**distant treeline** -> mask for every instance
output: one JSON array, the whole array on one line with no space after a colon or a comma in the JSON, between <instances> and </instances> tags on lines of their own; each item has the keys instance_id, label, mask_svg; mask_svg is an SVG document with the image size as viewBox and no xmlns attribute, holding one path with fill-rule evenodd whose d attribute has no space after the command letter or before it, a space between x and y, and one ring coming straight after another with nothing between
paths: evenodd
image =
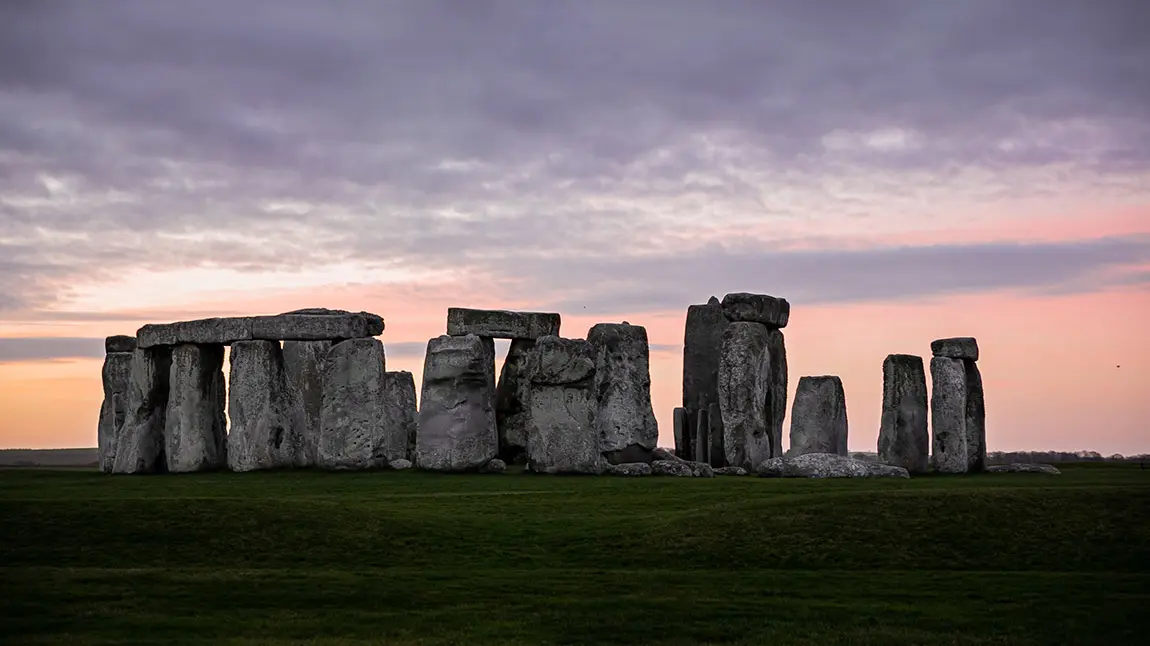
<instances>
[{"instance_id":1,"label":"distant treeline","mask_svg":"<svg viewBox=\"0 0 1150 646\"><path fill-rule=\"evenodd\" d=\"M1113 454L1109 456L1104 456L1097 452L1091 451L1066 452L1048 451L1032 451L1002 452L996 451L987 453L987 464L1034 463L1080 462L1129 462L1140 463L1150 461L1150 454L1139 454L1128 456L1120 454Z\"/></svg>"}]
</instances>

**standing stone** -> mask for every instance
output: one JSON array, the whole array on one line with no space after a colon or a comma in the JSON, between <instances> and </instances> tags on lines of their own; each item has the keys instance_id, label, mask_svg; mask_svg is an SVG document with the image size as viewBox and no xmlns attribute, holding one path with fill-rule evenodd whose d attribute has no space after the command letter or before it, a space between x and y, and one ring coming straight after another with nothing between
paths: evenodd
<instances>
[{"instance_id":1,"label":"standing stone","mask_svg":"<svg viewBox=\"0 0 1150 646\"><path fill-rule=\"evenodd\" d=\"M326 357L332 346L332 341L284 341L282 348L285 372L290 393L301 433L301 446L295 457L294 467L308 467L317 465L317 455L320 430L320 419L323 400L323 373Z\"/></svg>"},{"instance_id":2,"label":"standing stone","mask_svg":"<svg viewBox=\"0 0 1150 646\"><path fill-rule=\"evenodd\" d=\"M781 439L786 415L788 391L788 372L787 359L784 335L781 329L770 328L769 333L770 373L770 390L768 419L770 424L771 457L778 457L783 455Z\"/></svg>"},{"instance_id":3,"label":"standing stone","mask_svg":"<svg viewBox=\"0 0 1150 646\"><path fill-rule=\"evenodd\" d=\"M540 339L529 362L527 375L531 383L529 403L527 443L528 466L530 470L543 473L601 473L605 463L600 448L600 437L595 421L598 405L594 388L596 367L595 349L588 341L547 336Z\"/></svg>"},{"instance_id":4,"label":"standing stone","mask_svg":"<svg viewBox=\"0 0 1150 646\"><path fill-rule=\"evenodd\" d=\"M404 371L385 372L384 379L384 425L386 437L391 438L388 444L388 452L392 455L400 454L398 448L401 443L403 447L401 458L406 460L410 461L414 457L417 434L417 419L416 392L412 373ZM393 462L400 458L392 458Z\"/></svg>"},{"instance_id":5,"label":"standing stone","mask_svg":"<svg viewBox=\"0 0 1150 646\"><path fill-rule=\"evenodd\" d=\"M673 424L675 448L676 456L687 447L694 446L693 441L686 436L695 432L693 425L689 425L686 414L686 409L681 407L677 407L673 409ZM691 455L679 456L685 459L694 459Z\"/></svg>"},{"instance_id":6,"label":"standing stone","mask_svg":"<svg viewBox=\"0 0 1150 646\"><path fill-rule=\"evenodd\" d=\"M721 405L717 402L708 406L705 414L700 410L700 423L706 426L709 446L704 447L704 452L709 454L709 460L704 460L714 467L726 467L726 461Z\"/></svg>"},{"instance_id":7,"label":"standing stone","mask_svg":"<svg viewBox=\"0 0 1150 646\"><path fill-rule=\"evenodd\" d=\"M226 466L227 421L225 415L225 385L223 371L224 347L220 345L180 344L172 349L169 392L164 439L167 471L177 473L216 470Z\"/></svg>"},{"instance_id":8,"label":"standing stone","mask_svg":"<svg viewBox=\"0 0 1150 646\"><path fill-rule=\"evenodd\" d=\"M974 360L963 359L966 382L966 427L968 472L981 472L985 470L987 449L986 440L984 393L981 374Z\"/></svg>"},{"instance_id":9,"label":"standing stone","mask_svg":"<svg viewBox=\"0 0 1150 646\"><path fill-rule=\"evenodd\" d=\"M620 324L603 323L595 325L589 330L587 339L596 350L595 390L598 402L596 421L601 441L601 448L608 461L613 464L650 461L650 453L657 445L658 429L651 402L650 389L649 344L645 328L624 323Z\"/></svg>"},{"instance_id":10,"label":"standing stone","mask_svg":"<svg viewBox=\"0 0 1150 646\"><path fill-rule=\"evenodd\" d=\"M320 468L358 470L384 467L391 460L403 458L406 453L406 436L389 437L385 430L385 356L382 342L373 338L361 338L343 341L332 345L323 364L323 393L320 417L320 429L315 462Z\"/></svg>"},{"instance_id":11,"label":"standing stone","mask_svg":"<svg viewBox=\"0 0 1150 646\"><path fill-rule=\"evenodd\" d=\"M810 453L826 453L846 456L848 427L844 389L838 376L805 376L799 379L791 418L790 437L790 448L786 457L793 457Z\"/></svg>"},{"instance_id":12,"label":"standing stone","mask_svg":"<svg viewBox=\"0 0 1150 646\"><path fill-rule=\"evenodd\" d=\"M128 399L134 351L114 351L106 354L102 370L103 400L101 405L98 429L98 460L101 470L105 473L113 473L118 439L124 424L128 409Z\"/></svg>"},{"instance_id":13,"label":"standing stone","mask_svg":"<svg viewBox=\"0 0 1150 646\"><path fill-rule=\"evenodd\" d=\"M966 419L967 411L966 376L962 360L935 356L930 363L933 386L931 400L931 414L933 437L933 462L935 470L945 473L965 473L968 469Z\"/></svg>"},{"instance_id":14,"label":"standing stone","mask_svg":"<svg viewBox=\"0 0 1150 646\"><path fill-rule=\"evenodd\" d=\"M696 423L700 412L708 410L710 404L718 404L718 379L719 359L722 335L728 324L719 300L712 296L706 304L688 306L684 339L683 384L683 406L687 412L687 418L692 424ZM676 444L676 452L685 459L693 459L698 452L692 437L687 437L683 446ZM721 419L715 419L714 423L721 425Z\"/></svg>"},{"instance_id":15,"label":"standing stone","mask_svg":"<svg viewBox=\"0 0 1150 646\"><path fill-rule=\"evenodd\" d=\"M420 469L447 471L478 470L498 453L498 441L494 408L495 388L494 365L494 343L492 339L473 335L459 336L444 336L429 340L424 368L417 438L416 464Z\"/></svg>"},{"instance_id":16,"label":"standing stone","mask_svg":"<svg viewBox=\"0 0 1150 646\"><path fill-rule=\"evenodd\" d=\"M921 357L902 354L887 355L883 365L883 407L878 442L879 462L907 469L911 473L925 473L929 465L930 441L928 430L928 413L927 392L924 367Z\"/></svg>"},{"instance_id":17,"label":"standing stone","mask_svg":"<svg viewBox=\"0 0 1150 646\"><path fill-rule=\"evenodd\" d=\"M692 444L695 450L695 455L684 459L691 459L697 462L710 464L710 420L709 409L699 410L693 431L694 435L694 440Z\"/></svg>"},{"instance_id":18,"label":"standing stone","mask_svg":"<svg viewBox=\"0 0 1150 646\"><path fill-rule=\"evenodd\" d=\"M170 347L145 348L138 348L133 354L130 373L127 411L117 440L113 472L122 474L163 472L167 467L164 452L164 431L169 392L169 383L171 360Z\"/></svg>"},{"instance_id":19,"label":"standing stone","mask_svg":"<svg viewBox=\"0 0 1150 646\"><path fill-rule=\"evenodd\" d=\"M264 340L234 342L231 348L228 411L231 427L228 437L227 462L232 471L246 471L292 467L296 462L296 455L303 450L304 423L288 387L282 350L279 342Z\"/></svg>"},{"instance_id":20,"label":"standing stone","mask_svg":"<svg viewBox=\"0 0 1150 646\"><path fill-rule=\"evenodd\" d=\"M768 327L758 323L733 322L723 334L720 359L718 388L723 430L724 464L711 466L739 466L753 471L762 461L771 458L771 420L768 420L771 376Z\"/></svg>"},{"instance_id":21,"label":"standing stone","mask_svg":"<svg viewBox=\"0 0 1150 646\"><path fill-rule=\"evenodd\" d=\"M526 360L535 345L535 341L528 339L512 339L496 386L496 422L499 439L499 455L506 463L513 463L526 452L528 420L527 409L527 400L530 383L524 373Z\"/></svg>"}]
</instances>

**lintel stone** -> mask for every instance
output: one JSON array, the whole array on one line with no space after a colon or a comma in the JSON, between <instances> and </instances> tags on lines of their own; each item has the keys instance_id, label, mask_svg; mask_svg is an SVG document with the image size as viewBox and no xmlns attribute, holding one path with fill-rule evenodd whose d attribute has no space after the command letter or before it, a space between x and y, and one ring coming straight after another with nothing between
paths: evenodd
<instances>
[{"instance_id":1,"label":"lintel stone","mask_svg":"<svg viewBox=\"0 0 1150 646\"><path fill-rule=\"evenodd\" d=\"M977 361L979 356L979 350L976 339L971 337L957 337L936 340L931 343L932 354L936 357L943 357L957 359L964 359L973 361Z\"/></svg>"},{"instance_id":2,"label":"lintel stone","mask_svg":"<svg viewBox=\"0 0 1150 646\"><path fill-rule=\"evenodd\" d=\"M447 334L451 336L462 336L473 334L480 337L535 340L544 336L559 336L561 319L559 313L521 312L502 310L484 310L464 308L449 308L447 316Z\"/></svg>"},{"instance_id":3,"label":"lintel stone","mask_svg":"<svg viewBox=\"0 0 1150 646\"><path fill-rule=\"evenodd\" d=\"M295 340L299 341L322 340L337 340L373 337L382 334L384 327L383 319L377 315L365 312L354 313L335 310L301 310L296 312L270 316L212 318L163 324L147 324L138 331L138 347L145 348L163 345L174 345L187 343L228 345L238 341L255 340Z\"/></svg>"},{"instance_id":4,"label":"lintel stone","mask_svg":"<svg viewBox=\"0 0 1150 646\"><path fill-rule=\"evenodd\" d=\"M740 293L730 293L725 295L721 303L723 312L727 319L733 322L749 322L760 323L770 328L785 328L789 320L790 304L786 299L762 294Z\"/></svg>"}]
</instances>

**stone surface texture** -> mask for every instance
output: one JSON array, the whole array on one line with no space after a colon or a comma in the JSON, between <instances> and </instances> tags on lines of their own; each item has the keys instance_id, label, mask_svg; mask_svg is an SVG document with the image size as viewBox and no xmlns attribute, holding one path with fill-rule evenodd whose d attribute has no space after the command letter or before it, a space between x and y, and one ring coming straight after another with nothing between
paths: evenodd
<instances>
[{"instance_id":1,"label":"stone surface texture","mask_svg":"<svg viewBox=\"0 0 1150 646\"><path fill-rule=\"evenodd\" d=\"M388 465L389 468L395 470L404 470L412 468L413 464L410 460L406 459L398 459L390 462Z\"/></svg>"},{"instance_id":2,"label":"stone surface texture","mask_svg":"<svg viewBox=\"0 0 1150 646\"><path fill-rule=\"evenodd\" d=\"M335 310L310 309L273 316L212 318L161 324L151 324L141 327L137 334L138 347L145 348L161 345L174 345L186 343L227 345L240 341L253 340L324 340L372 337L383 333L384 320L377 315L365 312L354 313Z\"/></svg>"},{"instance_id":3,"label":"stone surface texture","mask_svg":"<svg viewBox=\"0 0 1150 646\"><path fill-rule=\"evenodd\" d=\"M429 340L424 368L417 437L416 464L421 469L445 471L477 470L498 454L498 442L494 406L495 388L493 339L474 335L460 336L445 335Z\"/></svg>"},{"instance_id":4,"label":"stone surface texture","mask_svg":"<svg viewBox=\"0 0 1150 646\"><path fill-rule=\"evenodd\" d=\"M1035 473L1053 475L1060 475L1061 471L1052 465L1048 464L1028 463L1014 463L1007 465L996 465L988 466L986 470L992 473Z\"/></svg>"},{"instance_id":5,"label":"stone surface texture","mask_svg":"<svg viewBox=\"0 0 1150 646\"><path fill-rule=\"evenodd\" d=\"M182 344L172 347L168 403L165 416L166 424L164 433L166 470L174 473L218 470L227 467L227 420L225 414L226 393L223 370L224 346Z\"/></svg>"},{"instance_id":6,"label":"stone surface texture","mask_svg":"<svg viewBox=\"0 0 1150 646\"><path fill-rule=\"evenodd\" d=\"M693 477L694 474L689 464L685 462L666 460L655 460L650 463L651 473L655 475L681 477Z\"/></svg>"},{"instance_id":7,"label":"stone surface texture","mask_svg":"<svg viewBox=\"0 0 1150 646\"><path fill-rule=\"evenodd\" d=\"M782 443L783 429L786 416L788 400L788 371L787 358L784 334L781 329L771 328L769 332L768 343L770 358L770 396L768 400L769 406L767 417L770 431L771 457L778 457L783 455Z\"/></svg>"},{"instance_id":8,"label":"stone surface texture","mask_svg":"<svg viewBox=\"0 0 1150 646\"><path fill-rule=\"evenodd\" d=\"M733 322L748 322L759 323L772 328L785 328L789 320L790 306L786 299L767 295L746 293L731 293L725 295L721 303L723 312L727 319Z\"/></svg>"},{"instance_id":9,"label":"stone surface texture","mask_svg":"<svg viewBox=\"0 0 1150 646\"><path fill-rule=\"evenodd\" d=\"M130 371L127 408L123 424L118 435L113 466L113 473L127 474L163 472L167 467L164 452L164 429L168 402L171 355L170 348L158 348L150 349L138 348L133 354Z\"/></svg>"},{"instance_id":10,"label":"stone surface texture","mask_svg":"<svg viewBox=\"0 0 1150 646\"><path fill-rule=\"evenodd\" d=\"M392 461L399 459L413 460L415 453L418 424L418 412L416 398L416 390L412 373L407 371L393 371L384 373L383 400L384 433L389 439L385 454L392 456Z\"/></svg>"},{"instance_id":11,"label":"stone surface texture","mask_svg":"<svg viewBox=\"0 0 1150 646\"><path fill-rule=\"evenodd\" d=\"M230 355L230 371L228 398L228 413L231 424L228 436L227 462L232 471L246 471L292 467L296 462L296 456L303 448L304 421L301 410L295 403L288 386L281 345L275 341L260 340L233 342Z\"/></svg>"},{"instance_id":12,"label":"stone surface texture","mask_svg":"<svg viewBox=\"0 0 1150 646\"><path fill-rule=\"evenodd\" d=\"M931 403L932 447L932 460L935 470L944 473L966 473L969 467L968 460L966 426L967 405L965 368L962 360L935 356L931 361L932 388Z\"/></svg>"},{"instance_id":13,"label":"stone surface texture","mask_svg":"<svg viewBox=\"0 0 1150 646\"><path fill-rule=\"evenodd\" d=\"M481 469L481 472L486 473L501 473L505 472L507 465L501 458L493 458L486 463Z\"/></svg>"},{"instance_id":14,"label":"stone surface texture","mask_svg":"<svg viewBox=\"0 0 1150 646\"><path fill-rule=\"evenodd\" d=\"M118 438L127 416L129 392L134 351L127 352L111 352L106 354L102 369L103 400L101 406L98 427L98 444L97 451L99 468L106 473L111 473L114 468Z\"/></svg>"},{"instance_id":15,"label":"stone surface texture","mask_svg":"<svg viewBox=\"0 0 1150 646\"><path fill-rule=\"evenodd\" d=\"M528 361L527 376L531 383L528 407L527 453L529 470L542 473L601 473L605 463L601 450L599 430L596 424L598 405L595 389L595 349L590 342L580 339L565 339L554 336L541 337Z\"/></svg>"},{"instance_id":16,"label":"stone surface texture","mask_svg":"<svg viewBox=\"0 0 1150 646\"><path fill-rule=\"evenodd\" d=\"M683 406L686 410L688 427L698 429L700 413L709 410L710 405L718 403L718 379L719 357L722 335L728 324L719 300L712 296L707 303L689 306L686 317L683 358ZM682 445L676 444L676 450L681 457L694 460L700 450L695 443L695 433ZM721 418L714 420L716 424L721 424ZM703 452L707 453L708 449L704 447Z\"/></svg>"},{"instance_id":17,"label":"stone surface texture","mask_svg":"<svg viewBox=\"0 0 1150 646\"><path fill-rule=\"evenodd\" d=\"M137 347L136 337L125 335L115 335L106 337L105 342L105 351L107 354L114 353L130 353L135 351Z\"/></svg>"},{"instance_id":18,"label":"stone surface texture","mask_svg":"<svg viewBox=\"0 0 1150 646\"><path fill-rule=\"evenodd\" d=\"M931 346L932 354L937 357L944 357L958 359L965 359L973 361L977 361L979 356L979 350L976 339L971 337L956 337L952 338L941 339L932 341Z\"/></svg>"},{"instance_id":19,"label":"stone surface texture","mask_svg":"<svg viewBox=\"0 0 1150 646\"><path fill-rule=\"evenodd\" d=\"M791 417L790 436L790 448L787 455L792 457L810 453L830 453L847 456L847 439L848 427L845 395L841 380L838 376L804 376L799 379Z\"/></svg>"},{"instance_id":20,"label":"stone surface texture","mask_svg":"<svg viewBox=\"0 0 1150 646\"><path fill-rule=\"evenodd\" d=\"M913 473L925 473L929 467L930 441L928 430L928 400L924 366L922 358L914 355L893 354L887 356L883 364L883 397L881 423L878 440L878 455L881 462L902 467Z\"/></svg>"},{"instance_id":21,"label":"stone surface texture","mask_svg":"<svg viewBox=\"0 0 1150 646\"><path fill-rule=\"evenodd\" d=\"M652 468L650 464L641 462L637 463L606 464L604 473L610 475L628 477L639 477L652 475Z\"/></svg>"},{"instance_id":22,"label":"stone surface texture","mask_svg":"<svg viewBox=\"0 0 1150 646\"><path fill-rule=\"evenodd\" d=\"M770 374L769 331L763 324L748 322L734 322L729 325L723 336L720 358L718 389L723 431L723 464L712 462L712 466L739 466L752 470L771 456L770 423L768 419Z\"/></svg>"},{"instance_id":23,"label":"stone surface texture","mask_svg":"<svg viewBox=\"0 0 1150 646\"><path fill-rule=\"evenodd\" d=\"M462 308L449 308L447 315L447 334L453 336L461 336L472 334L483 337L534 340L544 336L558 336L560 332L561 316L557 313L523 312L500 310L485 310Z\"/></svg>"},{"instance_id":24,"label":"stone surface texture","mask_svg":"<svg viewBox=\"0 0 1150 646\"><path fill-rule=\"evenodd\" d=\"M513 463L519 460L526 454L528 425L528 403L530 383L524 374L528 357L535 345L535 341L528 339L512 339L496 387L496 400L495 409L499 443L499 456L507 462Z\"/></svg>"},{"instance_id":25,"label":"stone surface texture","mask_svg":"<svg viewBox=\"0 0 1150 646\"><path fill-rule=\"evenodd\" d=\"M357 470L381 468L393 460L407 458L407 440L405 429L398 427L388 429L385 411L385 356L382 342L373 338L359 338L336 343L329 350L323 364L322 388L323 392L320 416L320 427L316 455L316 466L331 470Z\"/></svg>"},{"instance_id":26,"label":"stone surface texture","mask_svg":"<svg viewBox=\"0 0 1150 646\"><path fill-rule=\"evenodd\" d=\"M762 463L757 470L759 475L765 477L840 478L873 477L888 477L909 478L909 473L904 468L868 462L836 454L824 453L808 453L801 456L773 458Z\"/></svg>"},{"instance_id":27,"label":"stone surface texture","mask_svg":"<svg viewBox=\"0 0 1150 646\"><path fill-rule=\"evenodd\" d=\"M714 478L715 476L714 469L708 464L700 462L691 461L684 463L690 468L693 477Z\"/></svg>"},{"instance_id":28,"label":"stone surface texture","mask_svg":"<svg viewBox=\"0 0 1150 646\"><path fill-rule=\"evenodd\" d=\"M284 365L287 382L298 419L302 419L301 434L301 445L295 456L295 467L308 467L317 465L317 455L320 430L320 417L323 399L323 373L326 357L332 346L332 341L285 341L282 345Z\"/></svg>"},{"instance_id":29,"label":"stone surface texture","mask_svg":"<svg viewBox=\"0 0 1150 646\"><path fill-rule=\"evenodd\" d=\"M688 448L694 443L686 437L688 433L693 433L693 428L687 424L687 412L685 408L681 407L674 407L672 417L675 447L677 452L683 452L682 457L686 459L694 459L693 452L687 454Z\"/></svg>"},{"instance_id":30,"label":"stone surface texture","mask_svg":"<svg viewBox=\"0 0 1150 646\"><path fill-rule=\"evenodd\" d=\"M741 467L720 467L713 469L713 473L717 476L746 476L749 472L745 469Z\"/></svg>"},{"instance_id":31,"label":"stone surface texture","mask_svg":"<svg viewBox=\"0 0 1150 646\"><path fill-rule=\"evenodd\" d=\"M624 323L620 324L606 323L597 324L589 330L587 340L595 349L595 389L598 405L596 420L602 450L608 461L614 464L648 460L641 455L655 449L658 438L658 429L651 402L650 384L649 349L647 333L644 327Z\"/></svg>"},{"instance_id":32,"label":"stone surface texture","mask_svg":"<svg viewBox=\"0 0 1150 646\"><path fill-rule=\"evenodd\" d=\"M980 472L985 470L987 448L986 441L985 406L982 380L980 371L975 360L964 359L963 363L966 380L966 431L968 472Z\"/></svg>"},{"instance_id":33,"label":"stone surface texture","mask_svg":"<svg viewBox=\"0 0 1150 646\"><path fill-rule=\"evenodd\" d=\"M690 445L694 451L694 455L689 458L699 462L711 463L711 430L712 426L709 408L699 410L697 414L693 430L694 438Z\"/></svg>"}]
</instances>

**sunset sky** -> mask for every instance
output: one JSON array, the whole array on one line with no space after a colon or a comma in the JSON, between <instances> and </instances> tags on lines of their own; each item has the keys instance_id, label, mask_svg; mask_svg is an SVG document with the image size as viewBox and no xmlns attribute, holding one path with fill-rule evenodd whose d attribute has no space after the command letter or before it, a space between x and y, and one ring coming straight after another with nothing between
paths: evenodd
<instances>
[{"instance_id":1,"label":"sunset sky","mask_svg":"<svg viewBox=\"0 0 1150 646\"><path fill-rule=\"evenodd\" d=\"M448 306L559 311L564 337L583 337L594 322L626 321L646 326L650 337L653 399L663 445L672 445L671 412L681 402L683 326L687 306L734 290L785 296L793 306L786 334L792 390L801 375L838 374L847 392L850 449L875 451L881 404L883 358L890 353L929 355L932 338L975 335L981 347L990 450L1045 449L1150 452L1150 4L1141 0L964 0L960 2L683 0L286 2L281 0L75 2L0 2L0 448L95 446L103 338L153 322L322 307L373 311L384 317L388 369L420 372L426 340L443 333Z\"/></svg>"}]
</instances>

